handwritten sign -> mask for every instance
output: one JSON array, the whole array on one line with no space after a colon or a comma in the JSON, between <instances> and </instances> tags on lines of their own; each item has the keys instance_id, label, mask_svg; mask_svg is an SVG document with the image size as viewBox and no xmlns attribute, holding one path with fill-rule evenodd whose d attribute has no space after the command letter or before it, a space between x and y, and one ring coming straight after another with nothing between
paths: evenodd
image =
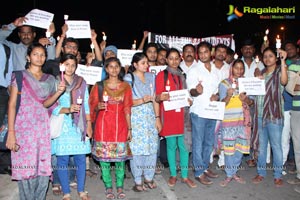
<instances>
[{"instance_id":1,"label":"handwritten sign","mask_svg":"<svg viewBox=\"0 0 300 200\"><path fill-rule=\"evenodd\" d=\"M25 25L28 25L45 29L48 29L54 17L54 13L53 15L52 13L37 9L32 9L25 17L27 18L26 22L22 23Z\"/></svg>"},{"instance_id":2,"label":"handwritten sign","mask_svg":"<svg viewBox=\"0 0 300 200\"><path fill-rule=\"evenodd\" d=\"M166 65L163 65L159 66L151 66L149 67L149 71L155 74L156 76L160 71L164 71L162 70L166 69L167 66Z\"/></svg>"},{"instance_id":3,"label":"handwritten sign","mask_svg":"<svg viewBox=\"0 0 300 200\"><path fill-rule=\"evenodd\" d=\"M202 104L202 105L198 107L199 111L199 116L203 118L212 119L223 120L224 118L225 106L225 102L212 101L208 101Z\"/></svg>"},{"instance_id":4,"label":"handwritten sign","mask_svg":"<svg viewBox=\"0 0 300 200\"><path fill-rule=\"evenodd\" d=\"M131 65L132 58L134 54L138 52L143 52L140 50L136 50L122 49L118 49L117 56L117 58L119 58L122 65L122 66Z\"/></svg>"},{"instance_id":5,"label":"handwritten sign","mask_svg":"<svg viewBox=\"0 0 300 200\"><path fill-rule=\"evenodd\" d=\"M188 98L190 98L190 96L188 90L184 89L186 90L178 90L169 92L170 97L169 101L163 101L163 103L165 111L171 110L175 110L184 107L189 106Z\"/></svg>"},{"instance_id":6,"label":"handwritten sign","mask_svg":"<svg viewBox=\"0 0 300 200\"><path fill-rule=\"evenodd\" d=\"M67 37L71 37L79 39L86 38L91 38L91 33L90 22L88 21L81 21L71 20L67 20L66 23L68 26Z\"/></svg>"},{"instance_id":7,"label":"handwritten sign","mask_svg":"<svg viewBox=\"0 0 300 200\"><path fill-rule=\"evenodd\" d=\"M239 89L239 93L246 92L247 95L265 95L265 80L260 79L256 77L252 77L250 78L239 78L238 81Z\"/></svg>"},{"instance_id":8,"label":"handwritten sign","mask_svg":"<svg viewBox=\"0 0 300 200\"><path fill-rule=\"evenodd\" d=\"M89 66L78 64L77 68L75 73L80 76L84 78L84 79L89 85L93 85L97 82L101 80L102 74L102 67Z\"/></svg>"}]
</instances>

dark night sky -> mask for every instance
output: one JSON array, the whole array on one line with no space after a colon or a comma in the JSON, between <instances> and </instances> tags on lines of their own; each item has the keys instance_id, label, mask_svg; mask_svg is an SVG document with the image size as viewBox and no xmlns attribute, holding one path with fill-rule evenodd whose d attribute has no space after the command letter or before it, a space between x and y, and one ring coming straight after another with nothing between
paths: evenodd
<instances>
[{"instance_id":1,"label":"dark night sky","mask_svg":"<svg viewBox=\"0 0 300 200\"><path fill-rule=\"evenodd\" d=\"M104 31L108 37L107 44L116 44L118 48L130 48L133 40L137 40L138 44L142 37L143 30L168 35L192 37L205 37L217 35L234 34L237 45L243 37L250 36L261 43L265 29L270 28L270 33L269 38L275 38L276 34L280 34L280 26L285 26L285 38L295 39L300 37L299 31L300 19L300 8L298 0L283 0L279 1L275 0L206 0L202 1L180 0L129 0L125 1L97 0L26 0L10 0L5 2L10 6L2 6L9 14L0 13L0 24L7 24L15 19L20 14L27 14L31 9L36 8L50 12L55 14L54 21L56 27L56 31L55 35L59 35L63 24L63 15L68 14L70 20L89 20L92 28L98 33L98 41L100 42L102 38L101 32ZM249 14L231 22L227 22L227 15L229 3L240 8L247 5L256 7L279 6L289 7L290 6L296 6L296 20L259 20L257 15ZM81 49L82 52L89 50L89 39L80 39ZM15 41L15 37L13 34L10 38Z\"/></svg>"}]
</instances>

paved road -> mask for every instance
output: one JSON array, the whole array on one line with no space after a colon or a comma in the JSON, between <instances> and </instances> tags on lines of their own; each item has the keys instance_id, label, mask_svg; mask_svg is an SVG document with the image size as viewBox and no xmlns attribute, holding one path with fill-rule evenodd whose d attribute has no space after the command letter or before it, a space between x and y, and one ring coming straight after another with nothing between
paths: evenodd
<instances>
[{"instance_id":1,"label":"paved road","mask_svg":"<svg viewBox=\"0 0 300 200\"><path fill-rule=\"evenodd\" d=\"M226 188L219 187L219 182L224 179L225 173L221 170L216 169L214 161L212 167L215 172L219 173L220 177L212 180L214 181L213 185L205 186L197 182L198 187L193 189L188 187L179 181L174 188L171 188L166 184L169 177L169 173L168 169L164 169L162 175L156 175L155 178L158 188L153 190L149 190L145 192L137 193L132 190L134 184L131 176L127 171L127 177L125 180L125 191L127 196L126 199L131 200L142 200L146 199L165 200L190 200L194 199L209 200L231 200L229 199L238 200L300 200L300 194L294 191L294 186L290 185L285 181L289 178L293 178L294 175L290 175L288 174L283 177L285 183L282 187L278 188L274 186L272 172L269 170L267 176L263 183L256 185L251 183L251 179L257 174L255 168L248 168L244 163L240 173L241 176L246 179L247 182L244 186L235 182L231 182ZM96 200L106 199L104 193L104 185L99 175L93 178L87 177L86 184L86 189L91 197L92 200ZM17 200L16 196L11 193L17 193L17 187L16 183L10 181L7 175L1 175L0 178L0 199L10 200ZM47 196L47 200L58 200L62 199L62 196L54 196L52 193L52 189L50 184ZM72 189L72 199L79 199L75 190ZM93 166L98 172L100 174L99 167ZM193 177L192 171L190 171L190 177ZM177 177L181 177L179 173Z\"/></svg>"}]
</instances>

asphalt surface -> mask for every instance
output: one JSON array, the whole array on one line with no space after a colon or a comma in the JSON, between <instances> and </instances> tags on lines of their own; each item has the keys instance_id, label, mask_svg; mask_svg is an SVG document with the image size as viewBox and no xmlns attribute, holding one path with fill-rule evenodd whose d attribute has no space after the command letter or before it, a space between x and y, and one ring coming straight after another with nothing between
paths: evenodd
<instances>
[{"instance_id":1,"label":"asphalt surface","mask_svg":"<svg viewBox=\"0 0 300 200\"><path fill-rule=\"evenodd\" d=\"M287 179L294 178L296 175L287 174L283 176L284 184L282 187L276 187L273 182L273 177L271 168L267 171L267 176L262 183L256 185L251 182L251 180L256 174L256 168L250 168L243 162L239 175L245 179L247 183L245 184L240 184L234 181L231 182L227 187L223 188L219 184L225 177L225 172L216 167L215 160L211 167L211 168L220 175L218 178L212 179L213 184L208 186L203 185L195 180L191 169L189 177L197 183L197 188L190 188L185 184L180 182L180 173L178 173L178 181L174 188L170 188L167 184L169 173L168 168L162 170L162 174L155 176L155 181L159 187L155 189L142 192L135 192L132 190L134 183L131 175L126 169L126 175L124 187L124 192L127 194L125 199L132 200L154 199L157 200L188 200L192 199L211 200L291 200L300 200L300 194L294 191L295 186L287 183ZM104 184L100 178L101 173L99 167L97 167L95 163L91 162L91 168L99 174L93 177L87 177L85 188L92 200L100 199L106 199L104 191ZM11 180L9 175L0 175L0 200L19 200L18 193L17 183ZM49 188L46 199L49 200L58 200L62 199L62 195L58 196L53 195L51 183L49 184ZM72 189L72 200L79 199L76 189ZM293 167L288 165L285 170L287 171Z\"/></svg>"}]
</instances>

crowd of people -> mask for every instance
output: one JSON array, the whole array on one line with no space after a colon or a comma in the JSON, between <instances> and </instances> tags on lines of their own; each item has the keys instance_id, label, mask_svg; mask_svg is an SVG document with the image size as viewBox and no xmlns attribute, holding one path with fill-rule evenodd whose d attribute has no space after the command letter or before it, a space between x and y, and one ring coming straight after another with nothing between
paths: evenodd
<instances>
[{"instance_id":1,"label":"crowd of people","mask_svg":"<svg viewBox=\"0 0 300 200\"><path fill-rule=\"evenodd\" d=\"M289 153L294 152L292 159L295 163L295 169L288 172L295 174L295 179L287 180L288 184L300 185L300 138L298 121L300 108L300 85L295 86L293 95L284 90L289 80L288 71L300 72L300 61L299 48L295 42L286 40L281 50L265 45L257 52L252 39L245 39L240 48L241 58L232 58L235 51L223 44L219 44L214 47L208 41L202 41L197 45L185 44L181 52L175 48L164 49L155 43L146 43L148 32L144 31L142 40L138 48L141 52L134 53L130 66L123 66L117 56L118 47L111 45L106 46L106 41L98 42L96 30L91 30L91 41L94 46L94 51L87 54L85 65L102 67L102 78L94 85L88 85L82 77L74 73L81 60L78 39L65 36L69 26L63 24L58 42L53 37L55 30L53 22L49 28L50 38L42 37L37 41L35 27L23 25L26 17L20 17L0 30L0 70L0 125L2 130L6 116L8 120L8 136L6 144L8 150L0 152L2 163L0 173L11 173L11 178L18 181L20 199L45 199L49 183L55 195L61 195L64 200L71 199L71 186L77 188L78 196L83 200L91 199L85 189L86 176L92 176L96 173L89 169L91 160L99 165L105 189L102 194L108 199L122 199L126 198L124 181L126 165L134 177L134 192L141 192L158 187L153 178L160 173L159 164L169 169L170 177L166 183L172 188L176 185L180 168L180 181L191 188L197 188L197 182L204 185L213 185L212 179L220 176L210 167L214 157L218 156L218 166L225 171L226 178L218 184L225 188L232 180L244 185L246 180L237 173L244 158L248 166L257 168L257 174L251 182L259 185L267 175L267 165L271 160L275 187L281 187L284 183L282 177ZM239 91L239 78L249 78L256 77L265 81L265 95L249 95L243 91ZM199 108L213 101L225 102L224 120L208 118ZM189 94L187 105L174 109L166 109L166 103L170 101L170 91L187 90ZM63 115L63 125L58 138L50 139L50 115ZM6 39L17 28L20 42L16 44ZM7 45L11 51L9 59L8 69L5 69L6 57L3 45ZM155 74L150 72L148 67L163 66L165 64L165 69ZM18 75L21 71L22 90L18 89ZM115 181L112 180L111 171L115 172ZM193 180L188 174L193 169ZM296 186L295 191L300 193L300 188ZM65 68L62 74L61 65Z\"/></svg>"}]
</instances>

